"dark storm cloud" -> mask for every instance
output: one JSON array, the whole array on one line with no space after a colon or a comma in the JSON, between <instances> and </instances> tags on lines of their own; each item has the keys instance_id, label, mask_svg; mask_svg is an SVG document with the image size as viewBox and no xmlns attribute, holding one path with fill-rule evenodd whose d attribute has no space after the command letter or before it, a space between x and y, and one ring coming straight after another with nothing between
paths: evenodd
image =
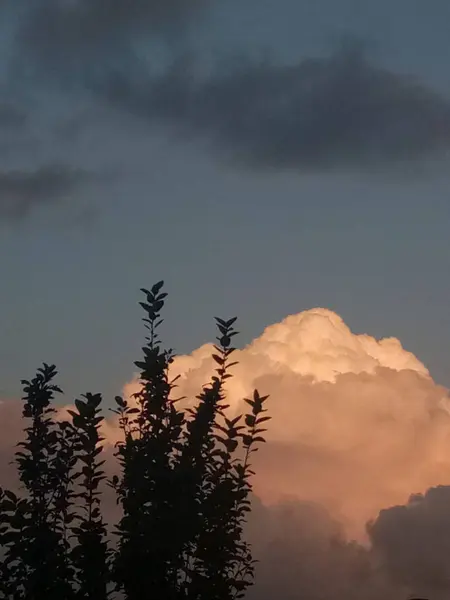
<instances>
[{"instance_id":1,"label":"dark storm cloud","mask_svg":"<svg viewBox=\"0 0 450 600\"><path fill-rule=\"evenodd\" d=\"M371 64L361 52L344 49L325 59L305 59L292 66L282 66L274 64L245 64L240 67L216 72L200 81L193 76L186 65L175 67L161 77L150 79L122 76L111 80L103 92L109 101L134 114L177 127L183 132L201 137L212 143L229 158L253 168L308 169L386 167L396 163L444 156L450 148L450 102L420 83Z\"/></svg>"},{"instance_id":2,"label":"dark storm cloud","mask_svg":"<svg viewBox=\"0 0 450 600\"><path fill-rule=\"evenodd\" d=\"M57 204L63 201L82 183L89 177L88 173L71 169L65 166L52 165L30 170L13 170L0 172L0 220L18 220L28 217L34 209L47 205Z\"/></svg>"}]
</instances>

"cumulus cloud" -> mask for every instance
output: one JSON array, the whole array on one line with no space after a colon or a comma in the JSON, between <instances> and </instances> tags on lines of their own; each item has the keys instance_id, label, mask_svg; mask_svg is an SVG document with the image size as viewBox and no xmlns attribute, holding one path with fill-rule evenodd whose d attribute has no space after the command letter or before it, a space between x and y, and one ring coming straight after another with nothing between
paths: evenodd
<instances>
[{"instance_id":1,"label":"cumulus cloud","mask_svg":"<svg viewBox=\"0 0 450 600\"><path fill-rule=\"evenodd\" d=\"M381 339L353 333L340 317L329 309L317 308L291 316L272 326L234 356L239 362L227 384L232 412L242 410L242 398L249 395L255 387L270 395L270 420L266 446L255 456L255 495L247 531L258 560L256 587L249 592L249 600L299 599L322 600L391 600L418 595L443 600L449 592L450 488L444 486L449 480L450 405L448 390L436 384L421 361L393 338ZM212 345L206 344L188 355L176 357L170 375L180 375L176 395L186 395L186 404L191 404L202 385L208 382L215 365L211 359ZM115 419L109 419L103 432L109 442L106 450L108 472L113 473L112 453L115 441L121 437ZM105 499L108 517L117 517L117 509L109 491ZM17 414L8 427L9 444L18 431ZM124 395L131 396L139 387L135 379L125 386ZM10 404L0 405L0 418L8 414ZM2 457L6 447L0 446Z\"/></svg>"},{"instance_id":2,"label":"cumulus cloud","mask_svg":"<svg viewBox=\"0 0 450 600\"><path fill-rule=\"evenodd\" d=\"M329 310L317 308L294 315L266 328L262 335L236 354L237 365L228 386L228 399L236 412L243 409L241 398L249 395L254 387L270 395L269 409L272 417L267 435L268 443L255 457L255 490L257 497L249 525L249 534L260 562L255 588L248 594L251 600L296 599L302 597L320 600L425 597L444 598L450 589L448 555L450 512L448 487L433 488L449 481L450 465L450 422L448 390L434 383L424 364L394 338L378 340L370 336L354 334L338 315ZM210 379L214 364L211 359L212 345L206 344L189 355L176 357L171 374L179 377L177 395L185 395L191 404L199 388ZM137 390L139 384L135 380L125 387L127 397ZM115 424L110 422L107 434L111 440L117 439Z\"/></svg>"},{"instance_id":3,"label":"cumulus cloud","mask_svg":"<svg viewBox=\"0 0 450 600\"><path fill-rule=\"evenodd\" d=\"M24 219L30 215L34 209L47 205L53 205L65 201L76 189L90 177L86 172L69 168L68 166L54 164L37 168L33 170L12 170L0 172L0 220L12 221Z\"/></svg>"},{"instance_id":4,"label":"cumulus cloud","mask_svg":"<svg viewBox=\"0 0 450 600\"><path fill-rule=\"evenodd\" d=\"M370 336L354 334L338 315L329 310L318 308L295 315L267 328L262 335L236 354L237 365L228 384L229 399L234 411L243 409L242 398L250 395L255 387L265 394L270 394L270 410L273 417L267 435L268 445L256 460L255 491L266 502L277 502L287 497L320 503L341 523L348 535L364 539L365 524L384 507L404 503L412 492L424 492L428 487L446 482L450 467L450 457L447 450L450 439L450 416L448 410L448 391L433 381L424 365L395 339L377 340ZM214 364L211 358L212 345L205 345L189 355L176 358L171 372L179 376L177 394L193 400L203 384L209 380ZM124 390L128 396L137 390L135 381Z\"/></svg>"}]
</instances>

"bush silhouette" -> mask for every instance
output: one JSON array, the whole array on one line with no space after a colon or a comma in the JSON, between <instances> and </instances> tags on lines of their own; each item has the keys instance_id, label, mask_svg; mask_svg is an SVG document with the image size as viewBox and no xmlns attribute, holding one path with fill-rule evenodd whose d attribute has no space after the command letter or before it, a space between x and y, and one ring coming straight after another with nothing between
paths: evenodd
<instances>
[{"instance_id":1,"label":"bush silhouette","mask_svg":"<svg viewBox=\"0 0 450 600\"><path fill-rule=\"evenodd\" d=\"M169 379L169 368L173 358L172 352L162 349L157 332L162 320L160 316L167 294L162 292L163 282L159 282L149 290L143 289L146 301L140 303L145 312L144 322L148 332L142 360L135 363L140 370L141 388L131 401L116 396L113 412L117 415L123 438L115 448L120 472L107 482L115 493L122 512L110 541L101 509L102 483L106 478L103 466L101 395L88 393L76 400L74 409L69 411L71 421L57 419L53 401L61 391L55 384L56 367L44 364L31 381L23 381L24 399L25 440L18 445L15 460L21 485L20 495L0 488L0 542L3 558L0 567L0 598L35 600L104 599L118 595L127 600L229 600L243 597L247 588L252 584L255 561L244 535L246 517L251 508L251 456L263 440L266 398L256 392L246 401L249 413L228 419L225 386L231 375L235 318L228 320L216 318L218 333L214 357L217 367L211 381L199 393L195 406L182 410L179 399L172 397L177 383Z\"/></svg>"}]
</instances>

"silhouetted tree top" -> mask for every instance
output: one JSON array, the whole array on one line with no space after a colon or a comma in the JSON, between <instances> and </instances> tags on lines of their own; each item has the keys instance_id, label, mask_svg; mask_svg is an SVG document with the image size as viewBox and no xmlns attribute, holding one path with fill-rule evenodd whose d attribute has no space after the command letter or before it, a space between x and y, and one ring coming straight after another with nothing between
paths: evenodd
<instances>
[{"instance_id":1,"label":"silhouetted tree top","mask_svg":"<svg viewBox=\"0 0 450 600\"><path fill-rule=\"evenodd\" d=\"M199 392L194 406L185 409L173 395L177 382L170 379L170 366L174 358L172 351L163 349L158 333L166 297L162 281L143 291L146 300L141 303L147 333L141 359L135 362L140 371L140 389L131 399L116 397L114 411L123 437L115 448L120 473L107 482L116 494L122 515L114 528L114 540L109 540L101 504L104 480L102 395L88 392L75 401L69 415L71 420L57 420L53 400L63 391L54 383L57 373L55 366L44 364L33 379L23 381L23 412L25 440L19 443L15 459L21 485L20 495L0 488L0 543L4 557L1 565L0 598L15 600L44 600L106 599L117 592L126 600L141 600L145 597L169 600L229 600L242 597L253 581L255 561L249 544L244 538L244 526L251 507L251 457L263 440L267 397L255 392L245 400L248 412L229 419L225 384L232 374L236 318L215 320L218 333L213 356L216 367L211 379Z\"/></svg>"}]
</instances>

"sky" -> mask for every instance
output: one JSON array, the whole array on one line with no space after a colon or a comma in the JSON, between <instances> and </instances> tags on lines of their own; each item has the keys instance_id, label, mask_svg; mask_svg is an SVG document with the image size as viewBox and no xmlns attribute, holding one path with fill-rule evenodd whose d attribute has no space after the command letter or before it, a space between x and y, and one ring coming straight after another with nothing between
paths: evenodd
<instances>
[{"instance_id":1,"label":"sky","mask_svg":"<svg viewBox=\"0 0 450 600\"><path fill-rule=\"evenodd\" d=\"M113 11L105 1L40 2L2 3L2 37L0 223L2 302L0 369L3 395L16 395L20 379L31 374L43 360L56 363L69 396L93 388L112 396L130 376L142 336L138 306L139 288L164 278L170 296L164 340L179 353L191 350L214 336L212 316L238 315L244 344L285 316L318 306L336 310L355 331L398 338L425 362L438 382L449 384L449 278L447 153L450 142L450 93L447 60L450 42L447 35L448 3L337 1L222 2L201 0L190 3L140 0L132 11L119 2Z\"/></svg>"},{"instance_id":2,"label":"sky","mask_svg":"<svg viewBox=\"0 0 450 600\"><path fill-rule=\"evenodd\" d=\"M32 377L41 362L57 363L66 406L84 391L103 392L107 407L116 393L131 394L136 388L134 363L144 342L139 289L164 279L168 297L162 334L164 343L179 355L172 366L189 403L210 376L214 318L238 316L239 365L229 385L231 410L240 411L242 398L255 388L270 394L272 419L267 446L256 463L255 501L250 528L262 565L257 587L249 599L391 599L424 593L437 600L448 596L450 517L449 509L450 330L449 153L450 147L449 2L409 0L227 0L136 0L132 3L107 0L4 0L0 7L0 387L0 476L10 478L9 456L20 434L20 379ZM117 423L111 418L104 429L109 450L117 437Z\"/></svg>"}]
</instances>

